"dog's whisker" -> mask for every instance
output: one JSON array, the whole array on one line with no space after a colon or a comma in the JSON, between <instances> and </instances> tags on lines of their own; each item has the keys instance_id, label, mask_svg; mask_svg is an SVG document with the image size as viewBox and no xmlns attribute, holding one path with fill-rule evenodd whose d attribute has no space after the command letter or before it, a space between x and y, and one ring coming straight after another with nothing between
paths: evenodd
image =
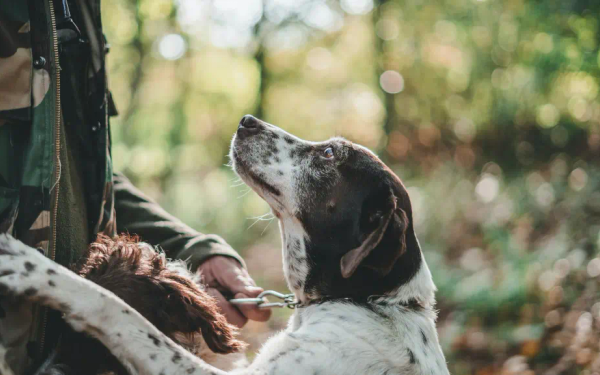
<instances>
[{"instance_id":1,"label":"dog's whisker","mask_svg":"<svg viewBox=\"0 0 600 375\"><path fill-rule=\"evenodd\" d=\"M237 197L237 199L240 199L244 197L249 194L252 191L249 187L245 192Z\"/></svg>"},{"instance_id":2,"label":"dog's whisker","mask_svg":"<svg viewBox=\"0 0 600 375\"><path fill-rule=\"evenodd\" d=\"M260 221L261 221L260 219L256 219L247 229L247 230L251 229L254 225Z\"/></svg>"},{"instance_id":3,"label":"dog's whisker","mask_svg":"<svg viewBox=\"0 0 600 375\"><path fill-rule=\"evenodd\" d=\"M266 218L264 216L269 214L266 214L264 215L252 218L247 218L250 219L255 219L255 221L246 229L248 230L252 228L255 224L261 221L269 221L269 222L273 221L274 217Z\"/></svg>"},{"instance_id":4,"label":"dog's whisker","mask_svg":"<svg viewBox=\"0 0 600 375\"><path fill-rule=\"evenodd\" d=\"M270 225L274 220L274 217L272 217L268 222L267 224L261 233L261 237L262 236Z\"/></svg>"},{"instance_id":5,"label":"dog's whisker","mask_svg":"<svg viewBox=\"0 0 600 375\"><path fill-rule=\"evenodd\" d=\"M272 213L268 212L266 213L258 216L252 217L247 218L247 220L260 219L262 219L261 220L266 218L270 220L270 219L274 218L274 215Z\"/></svg>"}]
</instances>

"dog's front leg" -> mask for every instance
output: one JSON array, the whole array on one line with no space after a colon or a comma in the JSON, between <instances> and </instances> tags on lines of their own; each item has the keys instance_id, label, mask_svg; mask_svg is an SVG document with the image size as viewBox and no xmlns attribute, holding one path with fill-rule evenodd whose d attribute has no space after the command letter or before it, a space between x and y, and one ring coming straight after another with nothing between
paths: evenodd
<instances>
[{"instance_id":1,"label":"dog's front leg","mask_svg":"<svg viewBox=\"0 0 600 375\"><path fill-rule=\"evenodd\" d=\"M13 375L13 373L7 362L6 355L7 350L4 346L0 344L0 375Z\"/></svg>"},{"instance_id":2,"label":"dog's front leg","mask_svg":"<svg viewBox=\"0 0 600 375\"><path fill-rule=\"evenodd\" d=\"M56 309L64 313L65 320L77 330L86 332L99 340L134 374L162 375L191 374L204 375L225 375L226 373L211 366L200 360L176 344L152 325L141 315L112 293L85 279L45 257L33 248L29 247L9 236L0 234L0 293L22 297Z\"/></svg>"}]
</instances>

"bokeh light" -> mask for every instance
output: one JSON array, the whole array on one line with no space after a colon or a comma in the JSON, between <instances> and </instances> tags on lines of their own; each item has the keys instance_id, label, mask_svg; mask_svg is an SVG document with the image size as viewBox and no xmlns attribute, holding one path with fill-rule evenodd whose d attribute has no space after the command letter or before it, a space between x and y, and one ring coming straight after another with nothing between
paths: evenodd
<instances>
[{"instance_id":1,"label":"bokeh light","mask_svg":"<svg viewBox=\"0 0 600 375\"><path fill-rule=\"evenodd\" d=\"M497 197L499 190L499 183L498 179L494 176L489 174L483 176L476 186L475 191L477 195L483 202L488 203L492 201Z\"/></svg>"},{"instance_id":2,"label":"bokeh light","mask_svg":"<svg viewBox=\"0 0 600 375\"><path fill-rule=\"evenodd\" d=\"M349 14L358 15L366 14L372 10L374 5L372 0L341 0L340 3L343 10Z\"/></svg>"},{"instance_id":3,"label":"bokeh light","mask_svg":"<svg viewBox=\"0 0 600 375\"><path fill-rule=\"evenodd\" d=\"M380 77L380 84L383 90L388 93L395 94L403 91L404 87L404 80L401 74L396 71L389 70L382 73Z\"/></svg>"},{"instance_id":4,"label":"bokeh light","mask_svg":"<svg viewBox=\"0 0 600 375\"><path fill-rule=\"evenodd\" d=\"M177 34L169 34L164 36L159 40L158 45L158 51L162 57L168 60L176 60L180 58L185 54L186 48L186 43L184 39L181 35Z\"/></svg>"}]
</instances>

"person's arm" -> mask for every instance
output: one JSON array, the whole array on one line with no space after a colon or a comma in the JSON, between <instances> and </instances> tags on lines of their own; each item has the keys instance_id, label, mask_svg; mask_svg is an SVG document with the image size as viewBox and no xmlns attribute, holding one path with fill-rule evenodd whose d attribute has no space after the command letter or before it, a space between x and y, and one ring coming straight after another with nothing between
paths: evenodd
<instances>
[{"instance_id":1,"label":"person's arm","mask_svg":"<svg viewBox=\"0 0 600 375\"><path fill-rule=\"evenodd\" d=\"M117 231L121 233L125 232L140 236L141 240L155 246L160 246L166 253L168 257L187 261L193 271L202 272L203 282L207 284L207 292L215 298L230 323L242 327L248 320L265 321L270 318L270 310L262 309L248 305L236 307L229 303L225 295L237 298L255 297L262 292L248 273L242 258L219 236L201 234L168 213L157 204L132 185L124 175L114 174L113 179L114 184Z\"/></svg>"},{"instance_id":2,"label":"person's arm","mask_svg":"<svg viewBox=\"0 0 600 375\"><path fill-rule=\"evenodd\" d=\"M124 176L120 174L114 174L113 178L115 197L115 209L117 216L117 231L121 233L125 232L138 235L143 241L155 246L160 246L170 258L186 260L193 270L197 269L201 263L213 256L219 255L234 258L245 268L244 262L237 252L232 248L219 236L202 234L188 226L164 210L155 202L146 196L139 190Z\"/></svg>"}]
</instances>

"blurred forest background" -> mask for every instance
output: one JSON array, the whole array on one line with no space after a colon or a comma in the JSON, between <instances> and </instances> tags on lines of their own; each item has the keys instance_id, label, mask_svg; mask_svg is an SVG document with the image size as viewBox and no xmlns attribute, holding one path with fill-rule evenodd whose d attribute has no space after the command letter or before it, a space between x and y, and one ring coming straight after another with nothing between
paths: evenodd
<instances>
[{"instance_id":1,"label":"blurred forest background","mask_svg":"<svg viewBox=\"0 0 600 375\"><path fill-rule=\"evenodd\" d=\"M452 374L600 374L600 303L600 188L600 115L599 84L600 0L347 0L335 1L313 0L103 0L103 22L111 49L108 57L110 86L120 115L112 120L114 165L172 213L200 231L218 233L243 254L254 277L265 288L284 291L278 229L264 202L240 183L226 165L229 142L241 116L249 112L304 138L318 141L338 134L374 149L407 184L413 202L418 235L438 288L439 334ZM269 324L249 324L244 331L254 350L275 330L284 327L290 310L277 310Z\"/></svg>"}]
</instances>

